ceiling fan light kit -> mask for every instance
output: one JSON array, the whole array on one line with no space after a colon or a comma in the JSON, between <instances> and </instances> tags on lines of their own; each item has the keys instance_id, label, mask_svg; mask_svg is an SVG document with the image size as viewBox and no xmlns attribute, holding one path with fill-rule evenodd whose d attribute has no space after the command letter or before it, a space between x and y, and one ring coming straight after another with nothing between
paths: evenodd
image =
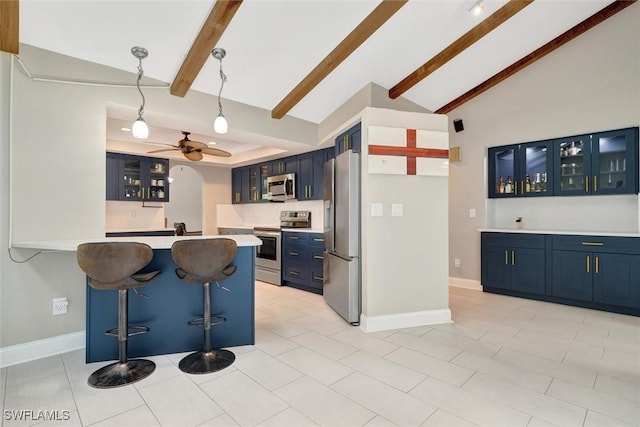
<instances>
[{"instance_id":1,"label":"ceiling fan light kit","mask_svg":"<svg viewBox=\"0 0 640 427\"><path fill-rule=\"evenodd\" d=\"M475 16L479 16L482 12L484 8L483 0L480 0L474 4L470 10L471 13Z\"/></svg>"},{"instance_id":2,"label":"ceiling fan light kit","mask_svg":"<svg viewBox=\"0 0 640 427\"><path fill-rule=\"evenodd\" d=\"M140 81L144 73L142 66L142 60L148 56L148 51L144 47L134 46L131 49L131 54L139 60L137 79L136 86L142 98L142 103L138 111L138 117L132 127L132 134L134 138L140 139L144 139L148 138L149 130L147 125L142 116L144 112L145 98L143 93L140 88Z\"/></svg>"},{"instance_id":3,"label":"ceiling fan light kit","mask_svg":"<svg viewBox=\"0 0 640 427\"><path fill-rule=\"evenodd\" d=\"M185 158L192 161L199 161L203 159L203 154L221 157L230 157L231 153L220 149L207 147L209 146L202 142L189 139L190 132L185 131L181 131L183 135L182 139L178 141L178 145L162 144L167 145L172 148L149 151L148 153L156 153L170 151L180 151Z\"/></svg>"},{"instance_id":4,"label":"ceiling fan light kit","mask_svg":"<svg viewBox=\"0 0 640 427\"><path fill-rule=\"evenodd\" d=\"M213 57L219 61L220 65L219 72L221 83L219 92L218 97L218 101L219 113L214 122L214 131L219 134L226 134L228 131L228 124L226 119L222 113L221 95L224 84L227 80L227 77L224 73L222 67L222 60L226 55L226 51L222 48L214 48L211 53Z\"/></svg>"}]
</instances>

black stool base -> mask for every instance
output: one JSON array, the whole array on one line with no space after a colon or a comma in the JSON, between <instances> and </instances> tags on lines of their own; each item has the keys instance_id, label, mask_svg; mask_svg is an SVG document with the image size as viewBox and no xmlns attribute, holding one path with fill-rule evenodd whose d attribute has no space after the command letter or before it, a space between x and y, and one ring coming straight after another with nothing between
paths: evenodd
<instances>
[{"instance_id":1,"label":"black stool base","mask_svg":"<svg viewBox=\"0 0 640 427\"><path fill-rule=\"evenodd\" d=\"M194 374L202 374L214 372L221 370L231 365L235 359L235 355L232 351L221 349L223 350L212 350L209 352L200 351L190 354L182 359L179 364L179 369L185 373Z\"/></svg>"},{"instance_id":2,"label":"black stool base","mask_svg":"<svg viewBox=\"0 0 640 427\"><path fill-rule=\"evenodd\" d=\"M154 362L143 359L132 359L124 363L116 362L103 367L91 374L88 380L89 385L96 388L111 388L123 386L144 379L154 371L156 366Z\"/></svg>"}]
</instances>

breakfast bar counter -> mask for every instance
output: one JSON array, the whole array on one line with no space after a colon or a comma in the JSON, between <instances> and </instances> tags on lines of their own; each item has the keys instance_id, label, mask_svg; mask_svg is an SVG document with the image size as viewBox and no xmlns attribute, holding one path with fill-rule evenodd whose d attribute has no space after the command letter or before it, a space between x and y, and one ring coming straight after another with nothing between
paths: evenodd
<instances>
[{"instance_id":1,"label":"breakfast bar counter","mask_svg":"<svg viewBox=\"0 0 640 427\"><path fill-rule=\"evenodd\" d=\"M202 286L195 283L182 282L175 274L176 265L171 258L171 245L177 240L191 240L207 238L230 238L236 241L238 248L237 255L232 264L238 266L235 274L218 285L211 283L212 313L227 318L226 322L212 329L212 343L215 348L229 347L255 344L254 299L255 263L255 247L261 244L260 240L251 235L234 235L230 236L177 236L125 237L82 240L66 240L19 242L12 244L14 248L34 249L46 251L76 251L79 244L89 242L135 241L148 244L153 250L153 259L141 272L160 271L160 277L150 284L137 289L139 294L129 292L129 324L149 326L149 333L130 337L128 344L129 357L136 357L195 351L202 347L202 328L186 325L190 319L202 316ZM116 338L105 335L105 331L117 326L118 292L92 289L87 282L86 287L86 363L118 359L118 346Z\"/></svg>"}]
</instances>

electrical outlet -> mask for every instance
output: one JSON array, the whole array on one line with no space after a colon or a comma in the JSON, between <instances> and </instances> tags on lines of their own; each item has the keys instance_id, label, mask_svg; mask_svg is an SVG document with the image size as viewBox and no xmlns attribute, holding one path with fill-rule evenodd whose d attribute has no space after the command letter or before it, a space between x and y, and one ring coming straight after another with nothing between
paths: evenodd
<instances>
[{"instance_id":1,"label":"electrical outlet","mask_svg":"<svg viewBox=\"0 0 640 427\"><path fill-rule=\"evenodd\" d=\"M459 258L455 258L454 261L454 267L456 268L460 268L461 264L461 262Z\"/></svg>"},{"instance_id":2,"label":"electrical outlet","mask_svg":"<svg viewBox=\"0 0 640 427\"><path fill-rule=\"evenodd\" d=\"M57 315L66 314L67 312L68 302L66 297L61 297L63 298L54 298L52 302L52 313L53 315Z\"/></svg>"}]
</instances>

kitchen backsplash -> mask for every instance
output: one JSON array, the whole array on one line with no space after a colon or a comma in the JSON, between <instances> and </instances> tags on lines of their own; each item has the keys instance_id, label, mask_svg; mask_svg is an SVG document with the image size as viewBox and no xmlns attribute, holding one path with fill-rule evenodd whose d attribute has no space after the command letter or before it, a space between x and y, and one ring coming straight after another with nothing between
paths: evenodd
<instances>
[{"instance_id":1,"label":"kitchen backsplash","mask_svg":"<svg viewBox=\"0 0 640 427\"><path fill-rule=\"evenodd\" d=\"M141 229L160 229L164 228L164 206L161 204L157 204L161 207L142 207L142 202L114 201L106 201L106 210L105 227L107 231L112 230Z\"/></svg>"},{"instance_id":2,"label":"kitchen backsplash","mask_svg":"<svg viewBox=\"0 0 640 427\"><path fill-rule=\"evenodd\" d=\"M282 203L228 204L226 205L221 204L217 205L217 223L218 227L232 226L279 226L279 218L280 212L284 210L291 211L303 210L306 211L311 211L312 228L320 230L323 228L323 201L294 201Z\"/></svg>"}]
</instances>

